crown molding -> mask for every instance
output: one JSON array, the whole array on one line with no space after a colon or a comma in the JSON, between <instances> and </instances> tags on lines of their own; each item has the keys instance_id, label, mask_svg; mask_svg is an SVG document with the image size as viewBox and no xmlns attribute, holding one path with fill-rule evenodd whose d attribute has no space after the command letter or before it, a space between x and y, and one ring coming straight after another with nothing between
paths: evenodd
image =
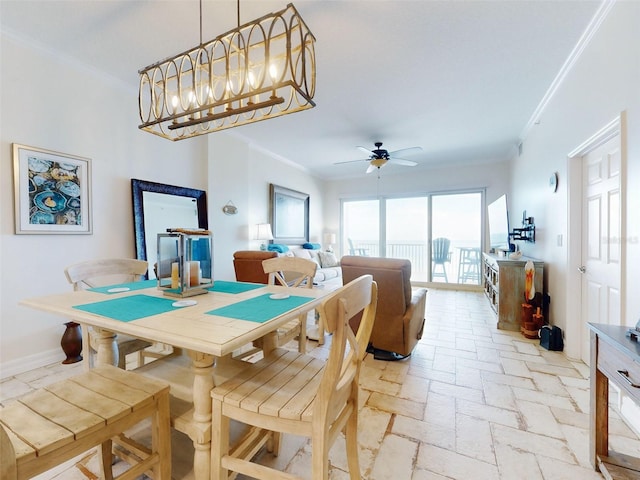
<instances>
[{"instance_id":1,"label":"crown molding","mask_svg":"<svg viewBox=\"0 0 640 480\"><path fill-rule=\"evenodd\" d=\"M99 78L111 86L126 90L137 95L137 84L133 85L88 64L72 56L60 52L42 43L27 37L11 29L4 27L0 31L0 35L16 44L35 51L60 63L85 72L90 75Z\"/></svg>"},{"instance_id":2,"label":"crown molding","mask_svg":"<svg viewBox=\"0 0 640 480\"><path fill-rule=\"evenodd\" d=\"M543 112L562 84L566 77L587 47L594 36L616 2L616 0L604 0L598 9L580 38L549 87L528 121L520 135L521 142L527 137L534 125L538 123Z\"/></svg>"}]
</instances>

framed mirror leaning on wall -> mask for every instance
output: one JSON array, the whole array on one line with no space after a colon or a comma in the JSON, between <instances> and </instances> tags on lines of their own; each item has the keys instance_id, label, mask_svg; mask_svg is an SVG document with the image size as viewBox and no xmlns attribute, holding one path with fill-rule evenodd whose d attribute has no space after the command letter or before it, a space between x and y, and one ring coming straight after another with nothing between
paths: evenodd
<instances>
[{"instance_id":1,"label":"framed mirror leaning on wall","mask_svg":"<svg viewBox=\"0 0 640 480\"><path fill-rule=\"evenodd\" d=\"M201 190L135 179L131 178L135 242L137 258L149 262L148 278L155 278L153 266L157 260L157 233L166 233L166 228L199 228L208 229L208 220L206 196L206 192Z\"/></svg>"},{"instance_id":2,"label":"framed mirror leaning on wall","mask_svg":"<svg viewBox=\"0 0 640 480\"><path fill-rule=\"evenodd\" d=\"M309 194L297 191L273 184L270 184L270 222L273 232L273 242L291 245L301 244L309 241Z\"/></svg>"}]
</instances>

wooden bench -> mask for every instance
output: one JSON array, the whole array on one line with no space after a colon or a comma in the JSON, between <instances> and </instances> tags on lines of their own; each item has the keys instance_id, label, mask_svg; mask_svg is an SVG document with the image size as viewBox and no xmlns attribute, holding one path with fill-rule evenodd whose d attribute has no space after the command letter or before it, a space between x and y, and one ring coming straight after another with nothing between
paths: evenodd
<instances>
[{"instance_id":1,"label":"wooden bench","mask_svg":"<svg viewBox=\"0 0 640 480\"><path fill-rule=\"evenodd\" d=\"M169 413L169 386L155 380L110 366L101 366L84 373L27 394L0 410L0 479L26 479L50 469L94 447L99 446L101 465L100 478L113 479L111 465L113 444L118 445L117 455L132 464L134 459L139 460L117 478L121 480L133 479L145 473L157 480L171 480L171 455ZM150 449L124 436L125 431L147 418L151 418L152 445Z\"/></svg>"}]
</instances>

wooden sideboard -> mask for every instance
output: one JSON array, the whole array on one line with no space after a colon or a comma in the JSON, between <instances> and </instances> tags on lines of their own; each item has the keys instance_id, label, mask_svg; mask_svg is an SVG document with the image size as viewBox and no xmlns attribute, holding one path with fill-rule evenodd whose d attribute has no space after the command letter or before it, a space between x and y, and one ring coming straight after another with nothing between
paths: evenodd
<instances>
[{"instance_id":1,"label":"wooden sideboard","mask_svg":"<svg viewBox=\"0 0 640 480\"><path fill-rule=\"evenodd\" d=\"M483 253L483 280L484 290L492 308L497 315L497 328L514 331L520 331L521 306L524 301L525 275L524 269L527 261L532 259L535 269L534 285L536 292L543 293L544 263L524 256L516 260L491 254Z\"/></svg>"},{"instance_id":2,"label":"wooden sideboard","mask_svg":"<svg viewBox=\"0 0 640 480\"><path fill-rule=\"evenodd\" d=\"M591 342L590 359L590 460L593 467L601 471L606 479L618 479L623 480L640 479L640 459L609 450L608 445L609 380L628 395L635 403L640 403L640 344L625 335L629 327L603 324L589 324Z\"/></svg>"}]
</instances>

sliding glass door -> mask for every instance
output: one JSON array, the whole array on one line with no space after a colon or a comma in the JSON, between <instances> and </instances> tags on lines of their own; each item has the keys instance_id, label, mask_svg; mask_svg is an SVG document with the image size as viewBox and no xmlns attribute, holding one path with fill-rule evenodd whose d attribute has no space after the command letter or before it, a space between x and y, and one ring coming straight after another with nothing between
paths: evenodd
<instances>
[{"instance_id":1,"label":"sliding glass door","mask_svg":"<svg viewBox=\"0 0 640 480\"><path fill-rule=\"evenodd\" d=\"M385 214L384 218L386 229L385 256L392 258L406 258L411 260L412 266L412 280L417 281L427 281L429 268L428 238L429 198L425 196L423 197L391 198L381 200L385 207Z\"/></svg>"},{"instance_id":2,"label":"sliding glass door","mask_svg":"<svg viewBox=\"0 0 640 480\"><path fill-rule=\"evenodd\" d=\"M481 277L480 273L482 222L482 195L479 191L472 193L440 194L431 196L432 210L431 226L432 234L432 264L431 281L436 282L479 284Z\"/></svg>"},{"instance_id":3,"label":"sliding glass door","mask_svg":"<svg viewBox=\"0 0 640 480\"><path fill-rule=\"evenodd\" d=\"M342 210L343 226L342 251L346 254L350 255L381 256L379 247L380 245L379 237L380 233L380 204L378 200L357 200L353 201L344 202Z\"/></svg>"},{"instance_id":4,"label":"sliding glass door","mask_svg":"<svg viewBox=\"0 0 640 480\"><path fill-rule=\"evenodd\" d=\"M393 197L370 200L342 200L342 250L345 254L409 259L412 264L412 281L472 284L480 284L480 261L481 253L483 191L438 194L410 197Z\"/></svg>"}]
</instances>

